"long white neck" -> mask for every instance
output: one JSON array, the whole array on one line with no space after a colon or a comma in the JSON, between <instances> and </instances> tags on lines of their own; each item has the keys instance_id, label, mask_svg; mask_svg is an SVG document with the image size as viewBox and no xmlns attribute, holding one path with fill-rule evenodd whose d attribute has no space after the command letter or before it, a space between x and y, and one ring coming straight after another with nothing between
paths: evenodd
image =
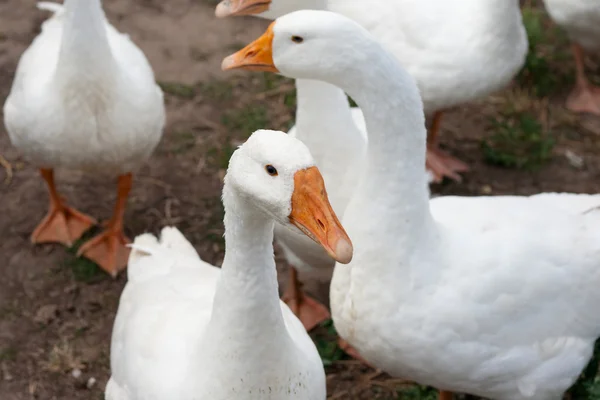
<instances>
[{"instance_id":1,"label":"long white neck","mask_svg":"<svg viewBox=\"0 0 600 400\"><path fill-rule=\"evenodd\" d=\"M113 73L112 68L114 62L107 35L106 19L100 0L66 0L64 4L64 20L57 74L68 81L75 79L93 80L102 77L109 77Z\"/></svg>"},{"instance_id":2,"label":"long white neck","mask_svg":"<svg viewBox=\"0 0 600 400\"><path fill-rule=\"evenodd\" d=\"M363 153L364 142L361 138L362 135L354 122L348 100L344 92L337 87L321 81L302 79L297 79L296 84L297 92L296 137L308 146L324 178L331 196L330 200L335 209L341 215L349 197L346 192L348 184L344 177L351 166L339 160L349 160L358 163Z\"/></svg>"},{"instance_id":3,"label":"long white neck","mask_svg":"<svg viewBox=\"0 0 600 400\"><path fill-rule=\"evenodd\" d=\"M287 335L279 300L277 276L273 253L273 235L274 221L251 205L226 183L223 191L225 235L226 247L221 276L215 296L209 329L220 336L226 331L228 344L234 347L239 345L249 358L255 353L257 357L265 350L262 346L274 346Z\"/></svg>"},{"instance_id":4,"label":"long white neck","mask_svg":"<svg viewBox=\"0 0 600 400\"><path fill-rule=\"evenodd\" d=\"M423 249L424 244L435 246L436 229L429 210L429 191L425 169L426 133L422 101L414 79L402 68L394 57L373 41L366 41L364 49L356 49L362 56L348 71L348 76L335 75L332 79L354 99L363 111L369 134L367 163L355 192L344 214L343 223L355 246L355 253L350 266L353 276L358 269L364 272L361 277L378 281L398 276L398 268L410 268L412 256ZM348 270L348 266L340 265L335 269Z\"/></svg>"}]
</instances>

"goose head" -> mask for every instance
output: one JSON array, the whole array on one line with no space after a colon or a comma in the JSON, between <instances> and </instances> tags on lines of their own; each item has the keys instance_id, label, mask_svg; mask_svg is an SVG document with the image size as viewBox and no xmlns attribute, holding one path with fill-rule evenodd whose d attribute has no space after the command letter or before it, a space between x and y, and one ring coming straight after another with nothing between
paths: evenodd
<instances>
[{"instance_id":1,"label":"goose head","mask_svg":"<svg viewBox=\"0 0 600 400\"><path fill-rule=\"evenodd\" d=\"M302 142L280 131L260 130L252 134L248 140L233 153L225 179L225 187L235 191L236 195L279 223L293 230L299 230L324 248L333 259L344 264L351 262L353 250L351 242L329 202L323 179L308 149Z\"/></svg>"},{"instance_id":2,"label":"goose head","mask_svg":"<svg viewBox=\"0 0 600 400\"><path fill-rule=\"evenodd\" d=\"M222 63L222 70L239 69L274 72L297 79L311 79L324 81L339 86L344 86L342 82L359 82L365 80L365 71L370 74L378 74L377 66L374 60L381 51L381 47L365 29L347 17L329 11L301 10L283 16L275 20L262 36L238 52L225 58Z\"/></svg>"},{"instance_id":3,"label":"goose head","mask_svg":"<svg viewBox=\"0 0 600 400\"><path fill-rule=\"evenodd\" d=\"M325 9L326 4L326 0L222 0L217 6L215 10L215 15L219 18L234 16L254 15L268 19L273 19L298 10L307 9L319 10L320 9Z\"/></svg>"}]
</instances>

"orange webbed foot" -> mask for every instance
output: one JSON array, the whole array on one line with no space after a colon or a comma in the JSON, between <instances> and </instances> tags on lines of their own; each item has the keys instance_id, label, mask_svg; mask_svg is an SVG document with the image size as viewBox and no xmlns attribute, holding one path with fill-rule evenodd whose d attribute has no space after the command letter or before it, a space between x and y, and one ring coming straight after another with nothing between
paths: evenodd
<instances>
[{"instance_id":1,"label":"orange webbed foot","mask_svg":"<svg viewBox=\"0 0 600 400\"><path fill-rule=\"evenodd\" d=\"M32 243L61 243L69 247L90 228L96 224L95 219L72 208L63 204L58 205L52 205L48 213L35 229L31 236Z\"/></svg>"},{"instance_id":2,"label":"orange webbed foot","mask_svg":"<svg viewBox=\"0 0 600 400\"><path fill-rule=\"evenodd\" d=\"M571 111L577 113L587 113L600 116L600 87L593 86L590 84L586 84L575 88L568 97L566 103L566 108Z\"/></svg>"},{"instance_id":3,"label":"orange webbed foot","mask_svg":"<svg viewBox=\"0 0 600 400\"><path fill-rule=\"evenodd\" d=\"M77 252L77 256L83 256L93 261L109 274L114 277L127 266L129 255L131 250L127 245L131 242L120 229L117 230L110 227L104 231L91 239L82 245Z\"/></svg>"},{"instance_id":4,"label":"orange webbed foot","mask_svg":"<svg viewBox=\"0 0 600 400\"><path fill-rule=\"evenodd\" d=\"M460 182L463 178L458 174L469 171L469 166L465 163L436 147L428 147L426 157L426 167L434 175L434 182L439 183L446 177L454 180Z\"/></svg>"}]
</instances>

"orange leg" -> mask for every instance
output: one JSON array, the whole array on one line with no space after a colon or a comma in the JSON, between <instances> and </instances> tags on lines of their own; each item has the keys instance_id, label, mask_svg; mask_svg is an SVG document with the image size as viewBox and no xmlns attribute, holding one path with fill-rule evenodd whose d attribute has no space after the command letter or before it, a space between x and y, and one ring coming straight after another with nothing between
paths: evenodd
<instances>
[{"instance_id":1,"label":"orange leg","mask_svg":"<svg viewBox=\"0 0 600 400\"><path fill-rule=\"evenodd\" d=\"M442 181L445 176L457 181L461 180L459 173L468 171L469 169L468 165L450 155L439 148L438 136L441 124L442 112L436 112L434 115L431 127L428 134L427 141L426 168L434 175L434 182L438 183Z\"/></svg>"},{"instance_id":2,"label":"orange leg","mask_svg":"<svg viewBox=\"0 0 600 400\"><path fill-rule=\"evenodd\" d=\"M126 245L131 241L124 235L123 228L123 219L127 200L132 184L132 174L126 174L119 177L118 182L118 192L117 199L113 215L104 231L81 246L77 254L79 256L84 256L92 260L113 277L126 267L128 261L130 250Z\"/></svg>"},{"instance_id":3,"label":"orange leg","mask_svg":"<svg viewBox=\"0 0 600 400\"><path fill-rule=\"evenodd\" d=\"M290 271L289 283L282 299L290 308L293 313L300 319L307 331L309 331L316 327L319 323L323 322L330 318L330 314L326 307L314 299L306 295L301 288L302 285L298 277L298 274L296 269L292 267Z\"/></svg>"},{"instance_id":4,"label":"orange leg","mask_svg":"<svg viewBox=\"0 0 600 400\"><path fill-rule=\"evenodd\" d=\"M54 179L54 174L52 169L40 169L40 173L47 185L50 197L50 204L48 213L35 229L31 236L32 243L41 243L56 242L61 243L70 247L83 233L97 223L94 219L66 205L56 190Z\"/></svg>"},{"instance_id":5,"label":"orange leg","mask_svg":"<svg viewBox=\"0 0 600 400\"><path fill-rule=\"evenodd\" d=\"M574 89L569 95L566 102L566 108L577 113L588 113L600 115L600 88L590 83L585 74L584 58L585 58L583 49L578 44L573 44L572 48L575 61L576 77L576 81Z\"/></svg>"},{"instance_id":6,"label":"orange leg","mask_svg":"<svg viewBox=\"0 0 600 400\"><path fill-rule=\"evenodd\" d=\"M439 400L453 400L453 394L452 392L444 391L439 391Z\"/></svg>"}]
</instances>

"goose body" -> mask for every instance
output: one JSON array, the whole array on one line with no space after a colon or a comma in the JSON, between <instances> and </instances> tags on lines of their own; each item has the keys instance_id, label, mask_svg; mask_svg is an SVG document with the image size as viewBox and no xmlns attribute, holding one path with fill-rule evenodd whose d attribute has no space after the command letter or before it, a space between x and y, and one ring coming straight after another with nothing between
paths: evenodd
<instances>
[{"instance_id":1,"label":"goose body","mask_svg":"<svg viewBox=\"0 0 600 400\"><path fill-rule=\"evenodd\" d=\"M339 15L321 11L300 11L278 18L263 37L223 62L226 68L250 68L271 66L290 78L319 79L338 86L351 95L363 111L369 133L366 167L357 178L358 184L342 219L355 244L354 258L349 266L335 267L331 288L332 315L337 330L367 361L393 375L442 389L502 400L558 400L579 375L591 357L595 340L600 336L600 316L595 312L600 296L597 288L600 283L600 195L543 193L535 196L481 197L440 197L430 200L426 179L421 168L425 158L426 134L421 99L416 82L392 54L359 25ZM304 38L300 45L289 40L296 35Z\"/></svg>"},{"instance_id":2,"label":"goose body","mask_svg":"<svg viewBox=\"0 0 600 400\"><path fill-rule=\"evenodd\" d=\"M236 394L246 399L325 399L325 382L322 364L315 347L299 321L284 303L280 303L279 311L283 319L286 338L273 347L261 346L254 355L266 357L259 364L251 363L243 357L257 341L264 344L259 335L246 337L247 343L235 342L225 347L226 340L220 341L228 331L214 332L209 331L216 292L221 273L220 269L201 260L191 245L175 227L162 229L160 241L149 233L136 238L134 246L139 249L132 252L129 268L129 280L122 294L112 335L111 352L111 377L105 392L106 400L177 399L209 398L214 399L229 399ZM261 330L266 335L271 327L263 326ZM203 344L211 341L214 348ZM285 380L294 377L295 381Z\"/></svg>"},{"instance_id":3,"label":"goose body","mask_svg":"<svg viewBox=\"0 0 600 400\"><path fill-rule=\"evenodd\" d=\"M120 33L107 22L98 0L91 0L88 5L82 0L67 0L64 6L56 3L40 3L40 7L53 12L53 16L43 23L41 32L21 57L10 94L4 106L5 122L11 142L38 167L49 168L59 167L82 170L111 177L136 170L150 155L160 140L165 120L163 96L155 81L153 72L144 54L125 34Z\"/></svg>"},{"instance_id":4,"label":"goose body","mask_svg":"<svg viewBox=\"0 0 600 400\"><path fill-rule=\"evenodd\" d=\"M289 399L324 400L326 396L324 369L317 350L300 321L278 297L277 281L272 245L274 220L291 227L298 227L324 246L332 257L348 263L352 250L349 240L327 201L322 179L306 147L282 132L258 131L232 156L223 191L226 250L223 266L219 269L202 261L187 240L174 228L164 228L160 241L150 234L136 238L130 261L129 280L122 295L113 331L111 351L112 376L106 388L106 400L235 399Z\"/></svg>"}]
</instances>

